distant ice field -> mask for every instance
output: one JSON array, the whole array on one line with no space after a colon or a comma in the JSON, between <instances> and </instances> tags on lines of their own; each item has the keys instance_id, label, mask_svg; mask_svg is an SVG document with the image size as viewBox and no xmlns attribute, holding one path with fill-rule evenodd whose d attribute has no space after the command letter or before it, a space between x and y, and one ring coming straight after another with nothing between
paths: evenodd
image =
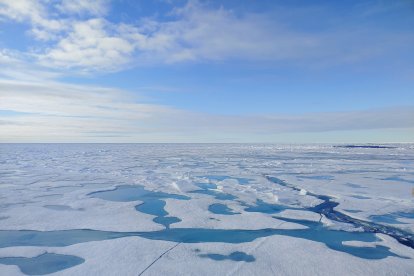
<instances>
[{"instance_id":1,"label":"distant ice field","mask_svg":"<svg viewBox=\"0 0 414 276\"><path fill-rule=\"evenodd\" d=\"M0 275L355 275L412 275L414 268L414 144L359 145L184 144L0 144Z\"/></svg>"}]
</instances>

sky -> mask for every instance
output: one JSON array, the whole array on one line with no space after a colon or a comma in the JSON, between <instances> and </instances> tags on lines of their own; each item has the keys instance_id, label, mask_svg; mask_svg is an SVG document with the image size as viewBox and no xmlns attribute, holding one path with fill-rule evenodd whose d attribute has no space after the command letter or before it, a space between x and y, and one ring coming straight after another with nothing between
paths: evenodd
<instances>
[{"instance_id":1,"label":"sky","mask_svg":"<svg viewBox=\"0 0 414 276\"><path fill-rule=\"evenodd\" d=\"M369 143L414 142L414 2L407 0L326 1L230 0L223 1L169 0L70 0L0 0L0 142L237 142L268 143Z\"/></svg>"}]
</instances>

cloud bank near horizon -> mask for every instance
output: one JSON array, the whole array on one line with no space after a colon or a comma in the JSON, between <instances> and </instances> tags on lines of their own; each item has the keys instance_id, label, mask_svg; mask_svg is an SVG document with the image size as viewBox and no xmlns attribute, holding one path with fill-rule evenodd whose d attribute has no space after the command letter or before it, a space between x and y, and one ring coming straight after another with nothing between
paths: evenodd
<instances>
[{"instance_id":1,"label":"cloud bank near horizon","mask_svg":"<svg viewBox=\"0 0 414 276\"><path fill-rule=\"evenodd\" d=\"M226 115L191 112L166 106L139 102L135 95L119 89L65 84L57 82L21 82L0 80L0 121L1 129L0 142L94 142L98 141L113 142L192 142L219 142L232 141L237 142L260 141L267 142L278 141L278 137L286 139L286 134L293 136L307 133L388 129L414 131L414 106L349 112L314 113L295 115L278 114L264 115ZM306 134L304 138L295 141L306 141Z\"/></svg>"}]
</instances>

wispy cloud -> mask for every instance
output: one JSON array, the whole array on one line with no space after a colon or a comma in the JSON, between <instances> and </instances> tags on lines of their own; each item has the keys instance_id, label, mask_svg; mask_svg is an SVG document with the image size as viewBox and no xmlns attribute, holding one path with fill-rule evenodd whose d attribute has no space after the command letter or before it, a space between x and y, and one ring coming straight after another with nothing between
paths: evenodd
<instances>
[{"instance_id":1,"label":"wispy cloud","mask_svg":"<svg viewBox=\"0 0 414 276\"><path fill-rule=\"evenodd\" d=\"M94 142L99 141L124 142L175 141L207 141L214 142L229 139L233 141L248 141L249 137L256 136L255 141L267 141L269 136L286 133L358 130L392 128L414 128L414 111L413 107L383 109L354 112L289 115L237 116L207 114L175 109L166 106L142 103L132 94L121 90L90 86L70 85L57 82L28 82L0 80L0 142L37 141L41 142L60 141Z\"/></svg>"},{"instance_id":2,"label":"wispy cloud","mask_svg":"<svg viewBox=\"0 0 414 276\"><path fill-rule=\"evenodd\" d=\"M62 72L44 67L32 62L30 57L17 51L6 49L0 49L0 64L1 68L0 73L0 78L4 78L18 80L39 81L45 79L51 79L56 78L62 75Z\"/></svg>"},{"instance_id":3,"label":"wispy cloud","mask_svg":"<svg viewBox=\"0 0 414 276\"><path fill-rule=\"evenodd\" d=\"M73 0L69 1L61 1L56 4L56 8L61 12L67 14L85 15L86 14L100 16L105 15L109 10L109 4L110 0L96 0L92 1L78 0Z\"/></svg>"},{"instance_id":4,"label":"wispy cloud","mask_svg":"<svg viewBox=\"0 0 414 276\"><path fill-rule=\"evenodd\" d=\"M157 105L135 103L132 95L120 90L98 87L71 85L54 82L29 82L0 80L0 106L1 129L2 139L7 140L11 137L18 137L23 140L28 139L36 140L49 139L70 139L81 140L91 136L95 137L105 134L116 136L135 136L148 127L147 123L157 116L171 116L175 112L168 107Z\"/></svg>"},{"instance_id":5,"label":"wispy cloud","mask_svg":"<svg viewBox=\"0 0 414 276\"><path fill-rule=\"evenodd\" d=\"M215 8L198 1L189 1L183 6L171 10L170 16L161 20L155 16L142 18L135 23L111 22L106 15L109 11L108 1L58 1L53 3L40 0L18 0L14 1L0 0L0 15L11 20L27 22L31 25L31 32L35 39L44 40L44 44L26 54L35 59L39 64L49 67L64 69L75 69L83 71L114 71L130 66L153 64L166 64L188 62L212 62L230 60L269 61L288 61L292 63L312 63L325 64L352 63L389 53L399 48L405 49L406 45L414 42L414 34L401 31L397 33L378 27L349 24L345 26L339 23L333 28L316 28L312 30L304 30L289 24L295 16L303 16L305 20L312 20L311 16L301 14L288 16L281 10L258 13L245 12L240 14L224 8ZM326 16L329 12L319 12L315 16ZM368 8L361 7L359 13L363 14Z\"/></svg>"}]
</instances>

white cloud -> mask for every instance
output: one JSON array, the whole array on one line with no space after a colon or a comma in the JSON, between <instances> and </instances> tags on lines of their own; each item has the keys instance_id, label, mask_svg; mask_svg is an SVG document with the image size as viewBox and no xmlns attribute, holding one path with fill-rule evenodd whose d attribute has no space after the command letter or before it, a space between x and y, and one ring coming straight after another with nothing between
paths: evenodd
<instances>
[{"instance_id":1,"label":"white cloud","mask_svg":"<svg viewBox=\"0 0 414 276\"><path fill-rule=\"evenodd\" d=\"M94 1L86 0L74 0L66 1L64 0L57 4L57 9L66 14L70 14L71 13L79 15L87 14L96 15L103 15L107 13L108 12L109 0L92 0Z\"/></svg>"},{"instance_id":2,"label":"white cloud","mask_svg":"<svg viewBox=\"0 0 414 276\"><path fill-rule=\"evenodd\" d=\"M64 116L84 118L83 117L115 120L124 119L131 119L131 120L151 117L153 112L163 112L169 110L167 107L145 104L132 103L134 98L126 92L114 89L86 86L70 85L57 82L30 82L3 80L0 83L1 90L0 93L1 100L0 105L0 109L5 110L11 110L17 112L31 113L49 116L66 117Z\"/></svg>"},{"instance_id":3,"label":"white cloud","mask_svg":"<svg viewBox=\"0 0 414 276\"><path fill-rule=\"evenodd\" d=\"M170 116L176 112L168 107L157 105L134 103L135 98L123 91L99 87L69 85L56 82L28 82L4 80L0 80L0 110L13 111L12 116L0 112L0 135L4 141L13 137L17 137L21 140L28 140L35 141L51 139L70 139L80 140L105 135L122 137L126 135L136 137L142 132L155 127L150 127L157 117Z\"/></svg>"},{"instance_id":4,"label":"white cloud","mask_svg":"<svg viewBox=\"0 0 414 276\"><path fill-rule=\"evenodd\" d=\"M197 2L189 2L185 7L175 10L175 15L179 17L179 20L158 23L152 22L157 28L153 36L167 37L166 41L172 41L161 54L166 62L178 62L190 60L215 60L219 61L227 59L246 60L271 60L299 58L320 46L320 38L289 30L284 27L268 14L246 14L241 16L223 8L217 9L210 9Z\"/></svg>"},{"instance_id":5,"label":"white cloud","mask_svg":"<svg viewBox=\"0 0 414 276\"><path fill-rule=\"evenodd\" d=\"M185 6L174 10L175 19L167 22L159 22L153 19L143 23L148 25L147 29L153 29L147 35L147 41L164 38L154 43L159 48L142 48L147 51L167 63L174 63L186 61L220 61L233 60L266 61L272 62L283 61L292 64L334 64L353 63L366 60L389 53L394 54L397 48L407 52L406 45L414 43L414 34L405 31L396 32L366 24L355 25L352 21L346 25L337 23L329 28L317 28L311 29L294 27L294 22L298 20L298 16L310 21L314 20L313 16L330 16L325 13L308 10L309 14L305 14L303 10L294 11L289 15L285 15L283 9L261 13L244 13L240 14L223 8L214 9L198 1L189 1Z\"/></svg>"},{"instance_id":6,"label":"white cloud","mask_svg":"<svg viewBox=\"0 0 414 276\"><path fill-rule=\"evenodd\" d=\"M278 14L237 14L224 8L214 9L193 0L183 7L174 10L169 21L160 21L155 18L143 18L135 24L113 23L104 18L108 8L107 1L96 1L0 0L0 17L31 24L31 35L40 40L41 46L32 51L24 53L8 49L0 49L0 141L6 142L25 141L75 141L82 142L93 141L130 142L173 141L181 142L202 141L256 141L266 141L278 134L324 132L389 129L414 129L414 112L412 107L354 112L293 115L231 116L204 114L175 109L165 106L139 103L133 95L121 90L96 87L64 84L52 80L69 72L114 71L133 65L188 62L236 60L265 61L292 61L315 60L319 62L353 62L367 58L397 44L411 45L414 37L403 33L392 35L379 32L374 34L362 28L358 31L342 29L331 32L303 33L278 21ZM381 41L375 48L367 47ZM13 111L9 115L1 110Z\"/></svg>"},{"instance_id":7,"label":"white cloud","mask_svg":"<svg viewBox=\"0 0 414 276\"><path fill-rule=\"evenodd\" d=\"M71 27L73 23L79 20L79 16L85 15L96 16L101 16L106 13L108 6L108 0L102 0L89 1L85 0L58 1L38 0L15 0L11 1L7 0L0 0L0 17L7 18L20 22L27 22L31 24L30 34L35 38L39 40L49 41L50 40L57 40L65 36L65 34Z\"/></svg>"},{"instance_id":8,"label":"white cloud","mask_svg":"<svg viewBox=\"0 0 414 276\"><path fill-rule=\"evenodd\" d=\"M97 71L98 70L112 70L129 62L130 57L134 50L135 46L131 40L120 35L118 27L109 23L102 19L90 19L90 20L79 22L74 22L72 30L67 36L63 38L53 47L38 55L41 63L48 66L74 68L74 67Z\"/></svg>"},{"instance_id":9,"label":"white cloud","mask_svg":"<svg viewBox=\"0 0 414 276\"><path fill-rule=\"evenodd\" d=\"M72 85L56 82L39 82L0 80L0 142L54 142L58 141L97 142L105 141L124 142L179 141L183 142L200 141L208 142L227 141L267 141L276 135L291 133L316 133L338 131L372 130L388 128L390 133L395 129L414 128L414 108L410 107L402 108L371 110L356 112L330 113L294 115L243 116L215 115L178 110L170 107L139 102L135 95L121 90L90 86Z\"/></svg>"},{"instance_id":10,"label":"white cloud","mask_svg":"<svg viewBox=\"0 0 414 276\"><path fill-rule=\"evenodd\" d=\"M31 24L30 32L36 39L46 41L28 54L33 55L39 63L47 67L70 69L71 73L78 71L112 71L138 65L189 62L220 62L228 60L240 60L274 62L282 61L291 64L312 64L327 65L357 62L386 54L407 50L405 45L414 44L414 35L401 31L397 33L367 25L338 25L328 28L305 30L292 26L299 15L305 18L301 21L312 20L311 15L295 14L285 15L283 10L277 10L261 13L238 13L222 8L214 8L198 1L190 1L182 7L173 9L169 16L160 21L157 17L140 18L134 23L112 22L105 18L109 10L108 1L60 1L52 2L44 0L18 0L14 1L0 0L0 16L21 22L26 21ZM322 13L315 16L326 15Z\"/></svg>"},{"instance_id":11,"label":"white cloud","mask_svg":"<svg viewBox=\"0 0 414 276\"><path fill-rule=\"evenodd\" d=\"M236 16L233 12L222 9L211 9L200 3L191 1L182 8L174 10L175 19L168 21L159 21L149 18L142 18L137 25L119 23L115 24L101 18L95 18L82 21L74 20L70 23L70 29L66 30L59 41L36 55L43 65L55 67L77 68L94 71L105 70L115 70L131 64L175 63L190 61L220 61L228 59L255 60L272 60L295 59L318 55L322 41L321 37L291 31L284 28L268 15L262 15L248 14L242 17Z\"/></svg>"},{"instance_id":12,"label":"white cloud","mask_svg":"<svg viewBox=\"0 0 414 276\"><path fill-rule=\"evenodd\" d=\"M6 0L0 0L0 15L13 19L17 21L24 21L28 19L34 23L39 23L43 21L43 17L45 16L46 12L43 5L40 1L34 0L16 0L12 1Z\"/></svg>"},{"instance_id":13,"label":"white cloud","mask_svg":"<svg viewBox=\"0 0 414 276\"><path fill-rule=\"evenodd\" d=\"M6 78L14 80L33 81L38 81L48 79L52 79L61 76L61 73L56 70L49 70L42 67L31 62L32 58L29 56L16 51L5 49L0 49L0 78Z\"/></svg>"},{"instance_id":14,"label":"white cloud","mask_svg":"<svg viewBox=\"0 0 414 276\"><path fill-rule=\"evenodd\" d=\"M23 22L27 21L32 24L34 29L43 29L51 31L60 31L65 28L65 22L61 20L57 20L49 17L47 5L47 1L35 0L15 0L11 1L7 0L0 0L0 16L6 17L18 21Z\"/></svg>"}]
</instances>

